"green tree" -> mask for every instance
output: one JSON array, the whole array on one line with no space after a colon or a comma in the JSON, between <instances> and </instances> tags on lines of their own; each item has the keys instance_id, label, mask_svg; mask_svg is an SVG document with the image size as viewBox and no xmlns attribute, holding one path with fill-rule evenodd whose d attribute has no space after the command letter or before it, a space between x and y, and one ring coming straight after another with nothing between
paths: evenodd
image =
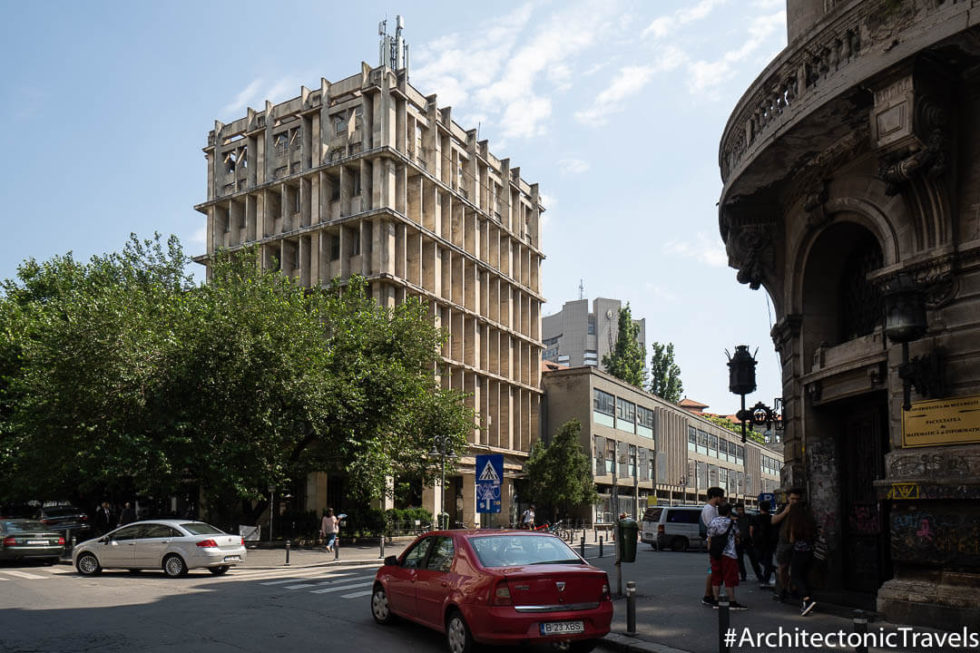
<instances>
[{"instance_id":1,"label":"green tree","mask_svg":"<svg viewBox=\"0 0 980 653\"><path fill-rule=\"evenodd\" d=\"M533 446L525 468L530 496L536 503L560 508L565 516L574 507L593 504L598 497L591 472L590 458L583 450L579 440L582 424L576 419L572 419L560 426L549 444L540 440Z\"/></svg>"},{"instance_id":2,"label":"green tree","mask_svg":"<svg viewBox=\"0 0 980 653\"><path fill-rule=\"evenodd\" d=\"M114 488L160 496L179 491L188 481L199 485L212 514L228 514L242 500L257 500L256 513L264 508L264 495L268 487L284 487L314 468L345 470L353 492L375 499L385 491L387 479L405 473L430 482L435 470L426 456L433 433L448 434L454 452L461 450L476 420L460 394L439 389L434 375L443 334L432 325L425 305L414 299L389 310L373 300L367 283L358 276L328 288L306 289L282 274L261 270L252 249L216 259L210 283L196 288L183 272L187 260L174 238L165 250L159 240L139 242L134 236L123 252L78 263L69 255L41 264L29 260L18 271L19 282L5 281L0 302L0 464L4 465L0 496L65 496Z\"/></svg>"},{"instance_id":3,"label":"green tree","mask_svg":"<svg viewBox=\"0 0 980 653\"><path fill-rule=\"evenodd\" d=\"M639 327L632 319L630 306L628 304L620 309L618 319L618 334L616 343L613 351L603 357L602 364L606 371L616 377L642 389L645 383L646 372L644 368L645 353L638 340Z\"/></svg>"},{"instance_id":4,"label":"green tree","mask_svg":"<svg viewBox=\"0 0 980 653\"><path fill-rule=\"evenodd\" d=\"M681 399L683 391L683 385L680 377L681 371L674 361L674 347L672 343L664 345L658 342L652 344L653 354L651 360L651 375L649 391L667 401L675 403Z\"/></svg>"}]
</instances>

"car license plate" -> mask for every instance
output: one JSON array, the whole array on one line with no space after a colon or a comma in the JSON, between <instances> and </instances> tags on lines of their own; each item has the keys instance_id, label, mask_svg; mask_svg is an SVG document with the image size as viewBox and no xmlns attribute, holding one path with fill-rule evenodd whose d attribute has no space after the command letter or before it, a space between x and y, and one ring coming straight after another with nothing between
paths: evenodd
<instances>
[{"instance_id":1,"label":"car license plate","mask_svg":"<svg viewBox=\"0 0 980 653\"><path fill-rule=\"evenodd\" d=\"M240 556L236 555L232 555L228 556L225 556L224 561L228 562L233 561L240 561Z\"/></svg>"},{"instance_id":2,"label":"car license plate","mask_svg":"<svg viewBox=\"0 0 980 653\"><path fill-rule=\"evenodd\" d=\"M583 621L570 621L566 622L545 622L540 624L540 633L544 636L568 634L576 634L583 633L585 629Z\"/></svg>"},{"instance_id":3,"label":"car license plate","mask_svg":"<svg viewBox=\"0 0 980 653\"><path fill-rule=\"evenodd\" d=\"M28 540L27 543L29 545L48 545L48 541L46 540Z\"/></svg>"}]
</instances>

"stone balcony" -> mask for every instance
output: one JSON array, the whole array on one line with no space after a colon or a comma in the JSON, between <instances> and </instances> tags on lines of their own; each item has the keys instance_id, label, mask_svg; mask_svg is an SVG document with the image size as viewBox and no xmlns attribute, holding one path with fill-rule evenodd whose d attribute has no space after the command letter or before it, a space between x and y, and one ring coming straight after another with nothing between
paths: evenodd
<instances>
[{"instance_id":1,"label":"stone balcony","mask_svg":"<svg viewBox=\"0 0 980 653\"><path fill-rule=\"evenodd\" d=\"M980 0L855 0L840 3L807 32L794 41L763 71L737 104L725 128L720 144L719 164L724 185L721 204L747 196L794 172L810 157L851 134L857 108L861 108L861 84L919 52L938 45L980 22Z\"/></svg>"}]
</instances>

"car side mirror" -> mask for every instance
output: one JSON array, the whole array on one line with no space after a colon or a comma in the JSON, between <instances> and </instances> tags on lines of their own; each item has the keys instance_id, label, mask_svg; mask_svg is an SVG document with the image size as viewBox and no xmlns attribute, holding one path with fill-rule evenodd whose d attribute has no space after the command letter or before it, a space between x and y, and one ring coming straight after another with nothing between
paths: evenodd
<instances>
[{"instance_id":1,"label":"car side mirror","mask_svg":"<svg viewBox=\"0 0 980 653\"><path fill-rule=\"evenodd\" d=\"M98 541L103 544L105 544L109 542L109 537L107 536L101 536Z\"/></svg>"},{"instance_id":2,"label":"car side mirror","mask_svg":"<svg viewBox=\"0 0 980 653\"><path fill-rule=\"evenodd\" d=\"M398 566L398 560L396 556L392 555L393 556L387 556L384 560L384 566Z\"/></svg>"}]
</instances>

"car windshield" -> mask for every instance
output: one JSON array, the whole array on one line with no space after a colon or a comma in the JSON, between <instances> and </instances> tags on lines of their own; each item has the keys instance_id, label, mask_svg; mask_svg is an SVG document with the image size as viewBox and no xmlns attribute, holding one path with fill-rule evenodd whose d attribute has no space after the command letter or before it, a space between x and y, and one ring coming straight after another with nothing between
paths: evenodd
<instances>
[{"instance_id":1,"label":"car windshield","mask_svg":"<svg viewBox=\"0 0 980 653\"><path fill-rule=\"evenodd\" d=\"M80 511L74 507L68 506L61 506L57 507L52 507L44 508L43 511L47 517L57 517L78 515Z\"/></svg>"},{"instance_id":2,"label":"car windshield","mask_svg":"<svg viewBox=\"0 0 980 653\"><path fill-rule=\"evenodd\" d=\"M39 521L31 520L8 520L2 522L4 532L7 533L47 531L49 529Z\"/></svg>"},{"instance_id":3,"label":"car windshield","mask_svg":"<svg viewBox=\"0 0 980 653\"><path fill-rule=\"evenodd\" d=\"M483 567L499 567L550 564L583 564L582 559L564 542L556 537L518 534L502 534L486 536L474 537L470 541Z\"/></svg>"},{"instance_id":4,"label":"car windshield","mask_svg":"<svg viewBox=\"0 0 980 653\"><path fill-rule=\"evenodd\" d=\"M213 534L220 535L225 533L215 527L203 522L188 522L179 524L182 528L193 535L200 535Z\"/></svg>"}]
</instances>

